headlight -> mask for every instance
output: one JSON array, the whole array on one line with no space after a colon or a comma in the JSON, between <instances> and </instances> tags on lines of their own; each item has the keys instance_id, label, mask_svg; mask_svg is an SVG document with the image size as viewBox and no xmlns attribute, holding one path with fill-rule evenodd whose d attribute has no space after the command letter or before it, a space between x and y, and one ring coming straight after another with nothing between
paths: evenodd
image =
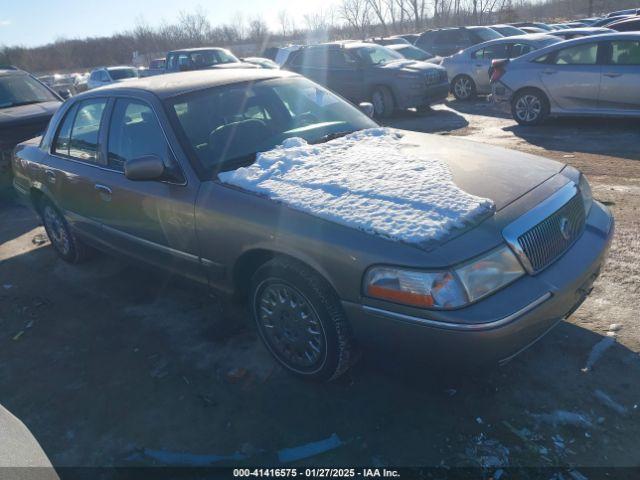
<instances>
[{"instance_id":1,"label":"headlight","mask_svg":"<svg viewBox=\"0 0 640 480\"><path fill-rule=\"evenodd\" d=\"M507 285L525 273L521 265L508 246L503 246L483 256L450 271L426 272L393 267L374 267L368 270L364 279L364 293L370 297L416 307L436 309L453 309L475 301Z\"/></svg>"},{"instance_id":2,"label":"headlight","mask_svg":"<svg viewBox=\"0 0 640 480\"><path fill-rule=\"evenodd\" d=\"M585 216L588 215L593 202L592 190L585 176L581 173L579 183L579 190L582 197L585 211Z\"/></svg>"},{"instance_id":3,"label":"headlight","mask_svg":"<svg viewBox=\"0 0 640 480\"><path fill-rule=\"evenodd\" d=\"M367 296L411 306L426 308L453 308L461 306L467 303L467 298L460 283L451 272L446 271L432 272L424 272L392 267L376 267L369 269L364 279L364 291Z\"/></svg>"},{"instance_id":4,"label":"headlight","mask_svg":"<svg viewBox=\"0 0 640 480\"><path fill-rule=\"evenodd\" d=\"M524 270L514 254L509 247L503 246L478 259L455 269L465 289L470 302L475 301L497 290L510 283L524 274Z\"/></svg>"}]
</instances>

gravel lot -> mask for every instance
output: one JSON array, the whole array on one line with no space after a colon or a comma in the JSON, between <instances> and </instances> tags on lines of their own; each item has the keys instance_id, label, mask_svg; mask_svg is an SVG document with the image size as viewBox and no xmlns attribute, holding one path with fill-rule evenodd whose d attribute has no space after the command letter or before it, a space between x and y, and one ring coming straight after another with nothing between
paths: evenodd
<instances>
[{"instance_id":1,"label":"gravel lot","mask_svg":"<svg viewBox=\"0 0 640 480\"><path fill-rule=\"evenodd\" d=\"M276 463L280 449L303 445L337 435L342 445L301 464L475 466L490 472L500 467L548 467L560 471L598 466L640 466L640 233L640 121L559 119L540 127L523 128L482 101L466 104L452 102L425 115L408 112L386 122L393 127L458 136L550 157L580 167L591 179L595 197L612 208L618 224L610 258L591 296L575 314L527 352L505 366L489 372L460 375L447 371L446 365L418 366L404 360L366 356L349 375L334 384L318 385L297 381L276 366L256 337L242 308L221 303L207 292L181 280L102 256L75 268L58 260L48 242L36 244L43 230L29 211L4 200L0 210L0 403L25 422L56 466L147 465L195 461L186 454L223 456L222 464L262 465Z\"/></svg>"}]
</instances>

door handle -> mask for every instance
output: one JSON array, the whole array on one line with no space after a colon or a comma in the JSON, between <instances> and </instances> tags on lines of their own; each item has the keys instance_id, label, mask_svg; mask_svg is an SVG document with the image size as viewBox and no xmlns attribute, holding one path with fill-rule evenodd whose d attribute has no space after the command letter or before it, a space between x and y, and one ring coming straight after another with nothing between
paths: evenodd
<instances>
[{"instance_id":1,"label":"door handle","mask_svg":"<svg viewBox=\"0 0 640 480\"><path fill-rule=\"evenodd\" d=\"M622 73L618 73L610 72L608 73L604 73L603 75L607 77L612 78L618 77L622 75Z\"/></svg>"},{"instance_id":2,"label":"door handle","mask_svg":"<svg viewBox=\"0 0 640 480\"><path fill-rule=\"evenodd\" d=\"M95 184L94 186L97 191L98 191L100 196L102 200L107 201L111 201L112 191L109 187L101 184Z\"/></svg>"},{"instance_id":3,"label":"door handle","mask_svg":"<svg viewBox=\"0 0 640 480\"><path fill-rule=\"evenodd\" d=\"M56 181L56 175L54 171L49 169L48 169L46 170L45 171L45 175L49 183L55 183Z\"/></svg>"}]
</instances>

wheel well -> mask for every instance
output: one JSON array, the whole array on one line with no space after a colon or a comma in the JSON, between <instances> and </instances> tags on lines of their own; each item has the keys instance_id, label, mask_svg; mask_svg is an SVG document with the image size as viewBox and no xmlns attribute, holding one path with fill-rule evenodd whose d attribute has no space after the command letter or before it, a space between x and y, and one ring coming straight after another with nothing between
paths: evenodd
<instances>
[{"instance_id":1,"label":"wheel well","mask_svg":"<svg viewBox=\"0 0 640 480\"><path fill-rule=\"evenodd\" d=\"M293 256L270 250L264 249L256 249L243 253L236 262L233 269L232 276L234 288L234 297L237 301L242 302L246 301L248 297L252 276L262 265L276 257L280 257L287 258L304 266L318 274L333 290L333 286L326 277L315 268L307 263Z\"/></svg>"},{"instance_id":2,"label":"wheel well","mask_svg":"<svg viewBox=\"0 0 640 480\"><path fill-rule=\"evenodd\" d=\"M243 301L248 297L251 278L257 269L262 265L276 256L276 252L262 249L257 249L243 253L235 263L232 276L236 300Z\"/></svg>"}]
</instances>

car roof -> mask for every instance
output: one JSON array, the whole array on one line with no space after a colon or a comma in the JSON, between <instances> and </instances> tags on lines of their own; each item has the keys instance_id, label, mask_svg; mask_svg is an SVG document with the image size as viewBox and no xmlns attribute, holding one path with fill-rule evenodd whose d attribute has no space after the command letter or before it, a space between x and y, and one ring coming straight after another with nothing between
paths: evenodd
<instances>
[{"instance_id":1,"label":"car roof","mask_svg":"<svg viewBox=\"0 0 640 480\"><path fill-rule=\"evenodd\" d=\"M188 92L214 87L275 78L283 78L299 76L294 73L280 70L264 69L249 69L240 68L236 69L213 69L171 73L141 78L134 81L117 83L91 90L76 97L92 96L93 92L101 94L121 92L143 91L150 92L161 98L168 98Z\"/></svg>"},{"instance_id":2,"label":"car roof","mask_svg":"<svg viewBox=\"0 0 640 480\"><path fill-rule=\"evenodd\" d=\"M612 33L607 33L595 36L587 36L566 40L552 44L535 51L526 54L520 57L513 59L512 62L525 62L532 58L536 58L543 55L548 52L554 51L557 49L561 49L584 43L600 42L604 41L621 40L633 40L640 41L640 32L616 32Z\"/></svg>"},{"instance_id":3,"label":"car roof","mask_svg":"<svg viewBox=\"0 0 640 480\"><path fill-rule=\"evenodd\" d=\"M586 33L609 32L614 33L614 30L607 27L575 27L577 28L572 28L560 30L553 32L548 33L552 35L558 34L560 35L564 34L581 33Z\"/></svg>"},{"instance_id":4,"label":"car roof","mask_svg":"<svg viewBox=\"0 0 640 480\"><path fill-rule=\"evenodd\" d=\"M640 22L640 15L634 15L636 16L624 17L618 21L612 23L607 25L606 28L612 28L618 25L621 25L631 23Z\"/></svg>"},{"instance_id":5,"label":"car roof","mask_svg":"<svg viewBox=\"0 0 640 480\"><path fill-rule=\"evenodd\" d=\"M552 40L557 43L561 40L556 36L545 33L534 33L530 34L516 35L508 37L502 37L490 40L468 47L464 51L476 50L488 46L496 44L509 43L517 42L518 41L535 44L547 40Z\"/></svg>"},{"instance_id":6,"label":"car roof","mask_svg":"<svg viewBox=\"0 0 640 480\"><path fill-rule=\"evenodd\" d=\"M211 51L213 50L218 51L223 50L227 50L227 49L220 47L197 47L195 48L189 48L173 50L168 52L168 54L177 53L186 53L204 51Z\"/></svg>"}]
</instances>

